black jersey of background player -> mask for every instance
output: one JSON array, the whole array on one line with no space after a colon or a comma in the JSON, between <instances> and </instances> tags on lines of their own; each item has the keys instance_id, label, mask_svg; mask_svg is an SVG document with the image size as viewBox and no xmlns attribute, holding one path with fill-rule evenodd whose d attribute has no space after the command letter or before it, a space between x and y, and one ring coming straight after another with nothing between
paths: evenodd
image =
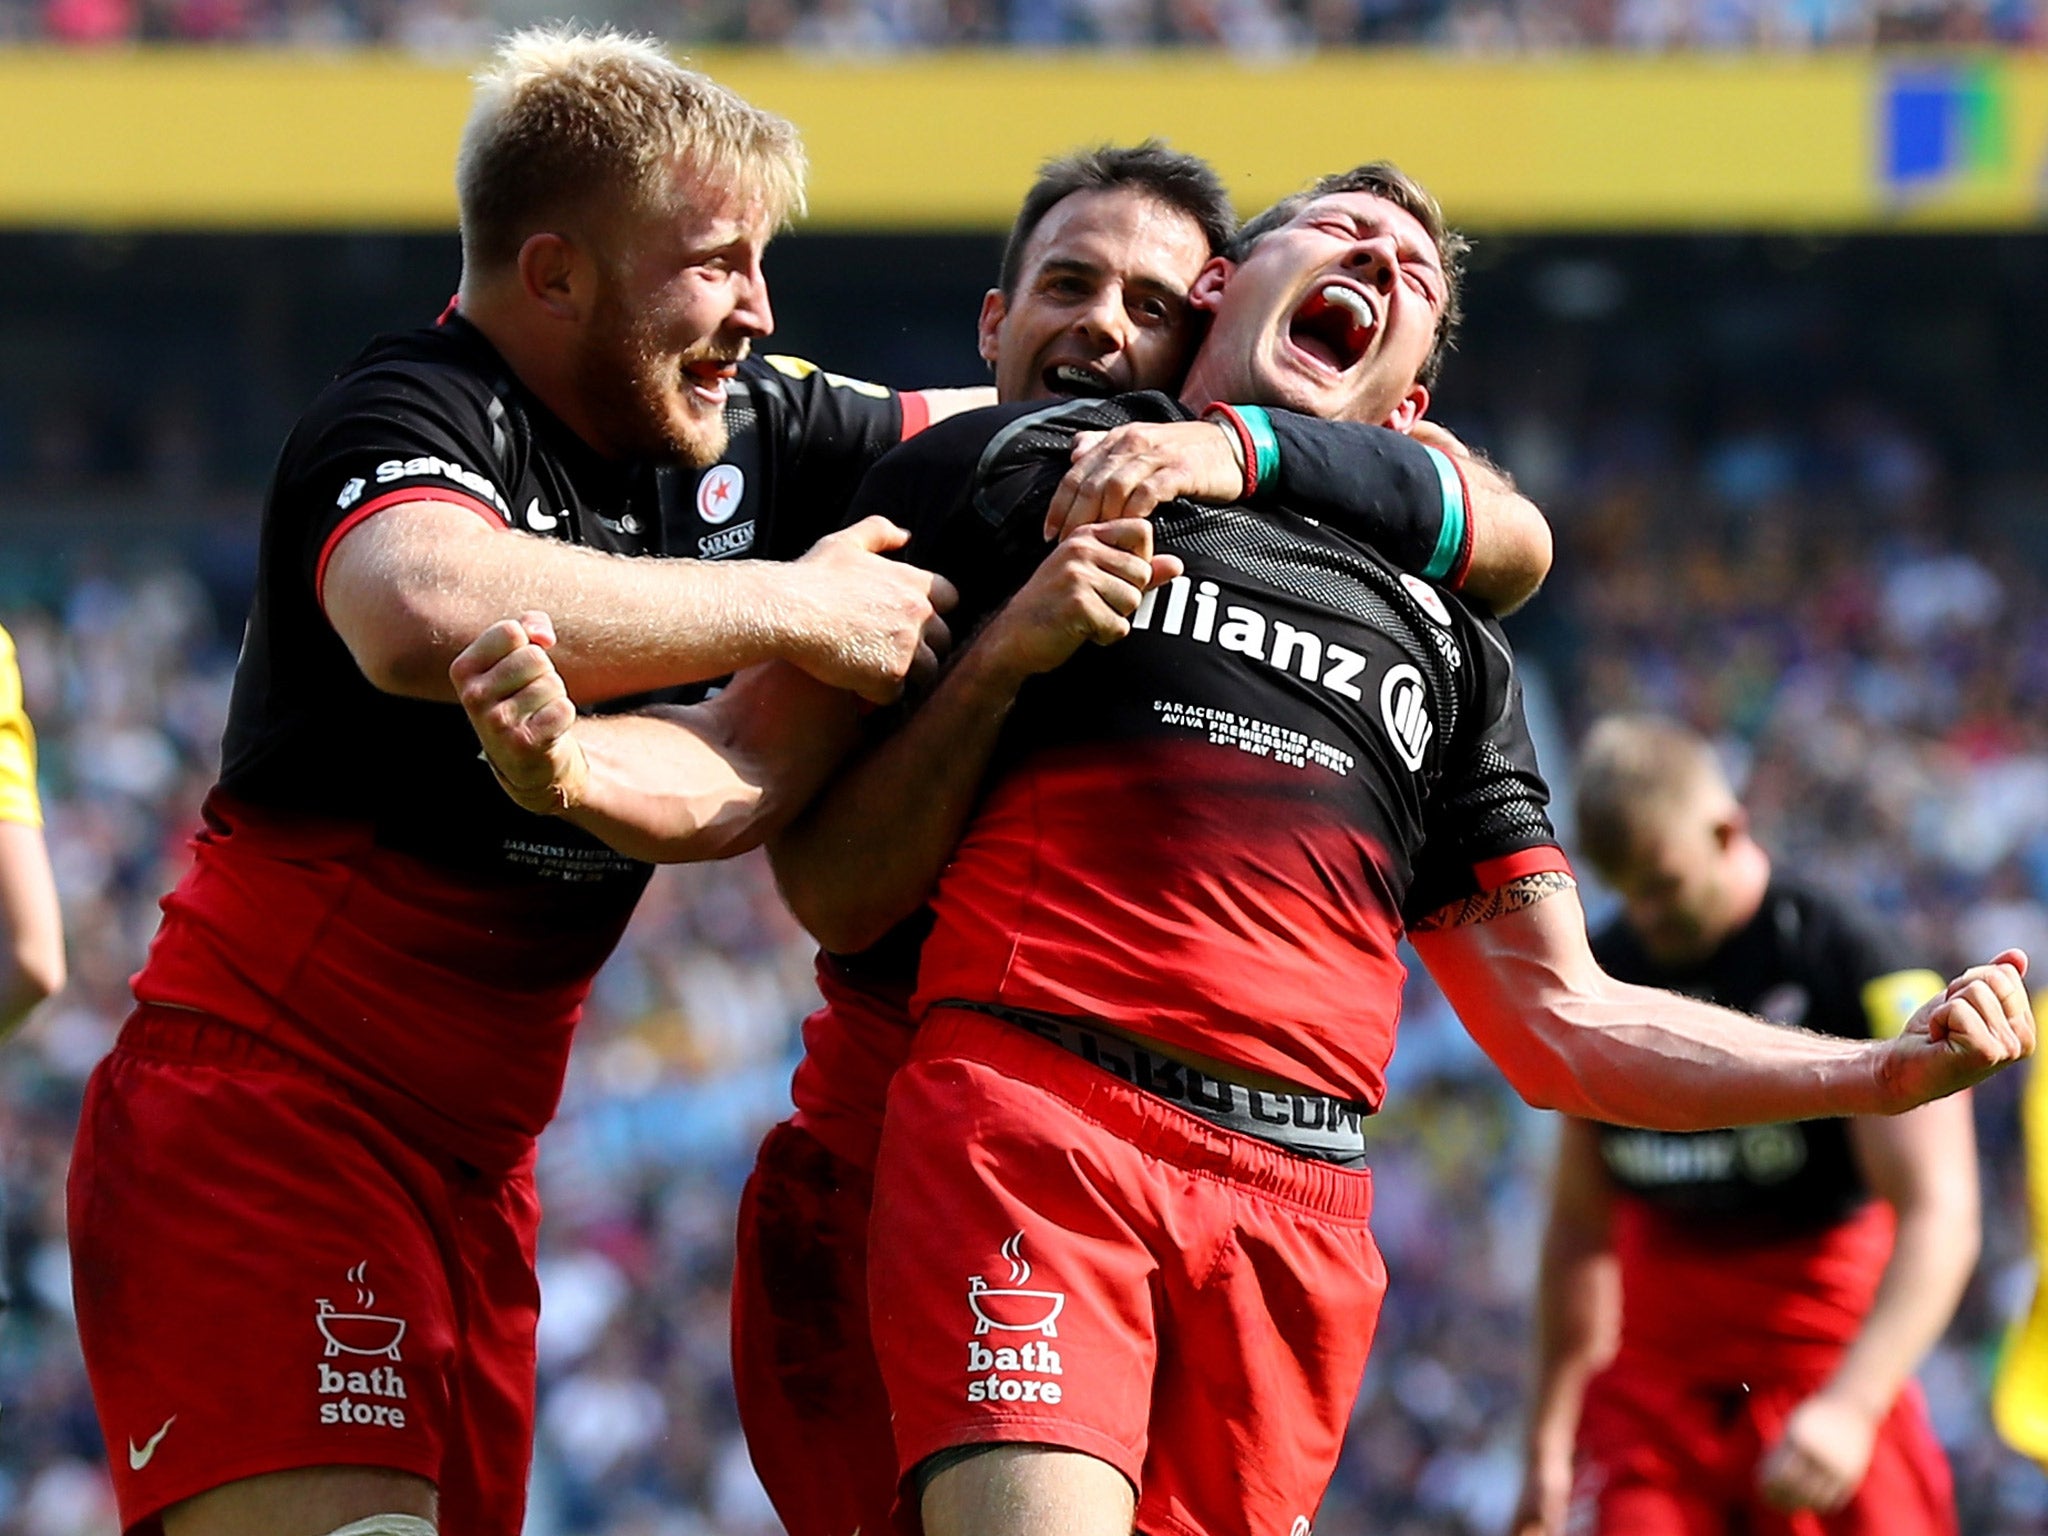
<instances>
[{"instance_id":1,"label":"black jersey of background player","mask_svg":"<svg viewBox=\"0 0 2048 1536\"><path fill-rule=\"evenodd\" d=\"M1125 641L1083 651L1023 689L1003 729L984 802L936 893L937 926L924 951L919 994L1092 1016L1346 1097L1377 1103L1399 1008L1403 914L1434 911L1524 854L1559 868L1509 650L1495 625L1337 528L1270 507L1173 504L1154 514L1158 549L1182 557L1187 574L1147 596ZM853 510L892 508L913 527L911 557L959 586L963 629L1014 593L1043 556L1042 520L1077 431L1190 417L1176 401L1148 394L1027 409L997 408L938 425L872 472Z\"/></svg>"},{"instance_id":2,"label":"black jersey of background player","mask_svg":"<svg viewBox=\"0 0 2048 1536\"><path fill-rule=\"evenodd\" d=\"M365 679L321 609L321 588L331 551L352 527L386 506L427 499L465 507L496 526L626 555L793 556L839 522L862 471L903 435L904 413L893 391L832 377L795 360L745 362L727 403L733 438L724 461L700 474L602 458L519 382L480 330L454 315L433 328L378 338L316 399L285 445L266 508L257 590L225 735L221 792L242 803L375 826L378 843L489 880L518 884L535 879L614 887L629 902L648 872L567 822L524 813L496 788L464 714L448 705L385 694ZM681 700L702 695L701 685L663 696Z\"/></svg>"},{"instance_id":3,"label":"black jersey of background player","mask_svg":"<svg viewBox=\"0 0 2048 1536\"><path fill-rule=\"evenodd\" d=\"M1929 973L1910 971L1837 902L1801 886L1773 879L1755 916L1702 962L1674 967L1653 960L1623 921L1608 925L1594 938L1594 954L1609 973L1622 981L1667 989L1791 1026L1855 1040L1894 1033L1931 990ZM1621 1190L1674 1214L1703 1219L1729 1218L1751 1237L1809 1231L1843 1219L1870 1197L1852 1151L1846 1120L1835 1118L1707 1132L1673 1133L1601 1126L1598 1135L1604 1163Z\"/></svg>"}]
</instances>

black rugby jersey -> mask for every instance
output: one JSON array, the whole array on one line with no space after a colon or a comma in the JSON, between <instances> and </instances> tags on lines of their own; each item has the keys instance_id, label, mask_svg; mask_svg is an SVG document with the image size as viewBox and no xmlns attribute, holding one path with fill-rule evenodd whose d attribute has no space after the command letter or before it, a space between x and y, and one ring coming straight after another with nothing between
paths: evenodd
<instances>
[{"instance_id":1,"label":"black rugby jersey","mask_svg":"<svg viewBox=\"0 0 2048 1536\"><path fill-rule=\"evenodd\" d=\"M638 891L647 871L566 822L523 812L498 790L459 708L382 693L363 677L319 605L327 558L347 531L386 506L425 499L465 506L492 523L617 554L792 558L839 524L861 474L904 434L905 413L895 393L784 358L745 361L726 404L731 443L719 463L703 471L614 463L597 454L519 383L481 332L457 316L432 329L379 338L315 401L285 445L265 515L258 587L227 725L221 790L247 804L373 822L380 843L476 874L521 884L533 878ZM364 772L363 742L402 743L403 771ZM700 684L662 695L672 702L702 697Z\"/></svg>"},{"instance_id":2,"label":"black rugby jersey","mask_svg":"<svg viewBox=\"0 0 2048 1536\"><path fill-rule=\"evenodd\" d=\"M1085 649L1060 670L1027 683L1005 725L985 800L939 884L918 987L922 1003L959 999L1097 1017L1158 1040L1376 1105L1383 1089L1404 972L1394 951L1406 918L1536 869L1562 867L1522 714L1512 656L1493 620L1410 575L1334 523L1275 508L1173 504L1155 514L1158 549L1182 557L1187 574L1148 596L1123 643ZM959 586L967 625L1011 596L1043 557L1042 519L1078 431L1191 414L1160 394L958 417L881 462L853 508L895 508L914 530L910 556Z\"/></svg>"},{"instance_id":3,"label":"black rugby jersey","mask_svg":"<svg viewBox=\"0 0 2048 1536\"><path fill-rule=\"evenodd\" d=\"M1864 1039L1895 1034L1941 982L1931 971L1913 969L1839 901L1792 882L1773 879L1755 916L1703 961L1675 967L1650 958L1626 923L1616 920L1593 938L1594 951L1602 966L1619 980L1673 991L1783 1024L1843 1038ZM1831 1119L1680 1134L1602 1125L1598 1136L1604 1165L1621 1190L1675 1216L1733 1224L1754 1239L1807 1231L1841 1221L1869 1198L1843 1119Z\"/></svg>"},{"instance_id":4,"label":"black rugby jersey","mask_svg":"<svg viewBox=\"0 0 2048 1536\"><path fill-rule=\"evenodd\" d=\"M453 317L433 329L378 339L314 402L286 444L266 507L257 594L235 683L220 781L206 803L206 824L135 986L139 1002L172 1005L262 1033L376 1103L397 1125L482 1167L512 1167L555 1109L576 1019L593 976L615 944L649 872L563 820L524 813L498 788L459 706L385 695L364 679L319 604L326 561L349 528L386 507L423 499L463 507L496 526L636 557L687 552L704 533L691 498L662 488L652 467L601 459L517 381L479 330ZM844 510L843 490L904 427L895 401L749 362L731 457L758 553L790 553Z\"/></svg>"}]
</instances>

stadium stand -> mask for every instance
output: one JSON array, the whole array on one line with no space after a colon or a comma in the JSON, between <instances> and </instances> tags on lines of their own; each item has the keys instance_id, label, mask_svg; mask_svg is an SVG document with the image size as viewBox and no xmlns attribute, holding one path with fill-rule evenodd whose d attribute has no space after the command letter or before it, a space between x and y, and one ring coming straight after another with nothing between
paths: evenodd
<instances>
[{"instance_id":1,"label":"stadium stand","mask_svg":"<svg viewBox=\"0 0 2048 1536\"><path fill-rule=\"evenodd\" d=\"M741 44L840 56L974 46L1215 49L1259 57L1324 49L1402 47L1481 55L1615 48L1652 52L1753 50L1795 52L1941 44L2037 48L2044 37L2042 9L2034 0L676 0L615 0L607 6L579 8L584 19L606 19L692 47ZM0 5L0 38L91 48L137 42L313 48L387 47L434 59L475 55L502 27L533 18L518 0L487 6L475 0L5 0Z\"/></svg>"}]
</instances>

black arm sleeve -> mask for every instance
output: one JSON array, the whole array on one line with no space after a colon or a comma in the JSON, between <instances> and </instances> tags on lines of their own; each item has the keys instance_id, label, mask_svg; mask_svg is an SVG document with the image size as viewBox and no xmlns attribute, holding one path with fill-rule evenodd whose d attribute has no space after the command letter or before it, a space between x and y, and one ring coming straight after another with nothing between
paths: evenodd
<instances>
[{"instance_id":1,"label":"black arm sleeve","mask_svg":"<svg viewBox=\"0 0 2048 1536\"><path fill-rule=\"evenodd\" d=\"M1271 488L1261 487L1259 499L1322 522L1372 547L1400 570L1441 580L1448 570L1431 570L1444 524L1444 492L1436 465L1425 446L1392 429L1349 422L1331 422L1278 409L1268 412L1280 450L1277 478Z\"/></svg>"},{"instance_id":2,"label":"black arm sleeve","mask_svg":"<svg viewBox=\"0 0 2048 1536\"><path fill-rule=\"evenodd\" d=\"M1432 786L1422 847L1404 904L1404 920L1413 923L1453 903L1529 874L1568 869L1548 816L1549 789L1541 774L1523 710L1521 688L1509 649L1496 624L1481 619L1467 634L1473 643L1466 646L1479 674L1473 717L1476 726L1454 745L1441 778Z\"/></svg>"},{"instance_id":3,"label":"black arm sleeve","mask_svg":"<svg viewBox=\"0 0 2048 1536\"><path fill-rule=\"evenodd\" d=\"M910 530L912 538L902 557L948 578L960 592L960 604L948 621L957 636L964 636L1024 584L1048 550L1042 535L1042 518L1060 474L1054 461L1002 468L992 483L978 476L986 458L1000 454L1005 428L1024 413L1016 407L995 407L950 418L885 455L865 477L846 515L849 523L878 514Z\"/></svg>"}]
</instances>

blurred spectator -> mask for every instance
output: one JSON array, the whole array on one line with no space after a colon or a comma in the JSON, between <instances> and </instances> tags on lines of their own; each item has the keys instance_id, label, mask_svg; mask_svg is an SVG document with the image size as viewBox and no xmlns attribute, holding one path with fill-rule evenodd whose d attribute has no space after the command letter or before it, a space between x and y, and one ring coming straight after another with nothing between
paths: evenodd
<instances>
[{"instance_id":1,"label":"blurred spectator","mask_svg":"<svg viewBox=\"0 0 2048 1536\"><path fill-rule=\"evenodd\" d=\"M838 54L975 46L1221 49L1251 57L1325 49L1420 46L1455 54L1547 53L1562 50L1810 52L1960 44L2037 47L2043 39L2044 0L939 0L904 6L881 0L615 0L593 14L683 45L746 43ZM281 42L315 47L392 45L432 59L479 56L491 38L540 14L523 0L0 0L0 41L32 38L80 48L144 40L220 44Z\"/></svg>"}]
</instances>

